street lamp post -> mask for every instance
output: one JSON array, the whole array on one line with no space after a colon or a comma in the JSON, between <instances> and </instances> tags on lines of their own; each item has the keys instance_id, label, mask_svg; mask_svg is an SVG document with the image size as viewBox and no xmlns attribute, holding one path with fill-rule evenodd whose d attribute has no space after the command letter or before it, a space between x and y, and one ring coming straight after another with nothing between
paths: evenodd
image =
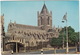
<instances>
[{"instance_id":1,"label":"street lamp post","mask_svg":"<svg viewBox=\"0 0 80 55\"><path fill-rule=\"evenodd\" d=\"M63 21L63 24L65 20L66 22L66 53L70 52L69 51L68 46L68 33L67 22L67 12L63 17L62 23Z\"/></svg>"},{"instance_id":2,"label":"street lamp post","mask_svg":"<svg viewBox=\"0 0 80 55\"><path fill-rule=\"evenodd\" d=\"M68 47L68 31L67 24L67 20L66 22L66 52L68 53L69 52ZM62 22L64 22L63 20Z\"/></svg>"},{"instance_id":3,"label":"street lamp post","mask_svg":"<svg viewBox=\"0 0 80 55\"><path fill-rule=\"evenodd\" d=\"M66 22L66 38L67 44L66 42L67 47L66 51L67 49L67 54L69 52L68 47L68 31L67 24L67 20Z\"/></svg>"},{"instance_id":4,"label":"street lamp post","mask_svg":"<svg viewBox=\"0 0 80 55\"><path fill-rule=\"evenodd\" d=\"M64 37L65 33L65 29L64 27L63 36L63 45L62 46L64 50Z\"/></svg>"}]
</instances>

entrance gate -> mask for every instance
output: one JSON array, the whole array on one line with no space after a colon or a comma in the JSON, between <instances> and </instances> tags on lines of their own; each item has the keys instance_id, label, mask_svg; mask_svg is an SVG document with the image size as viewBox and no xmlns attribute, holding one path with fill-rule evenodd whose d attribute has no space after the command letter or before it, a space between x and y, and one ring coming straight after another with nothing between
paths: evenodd
<instances>
[{"instance_id":1,"label":"entrance gate","mask_svg":"<svg viewBox=\"0 0 80 55\"><path fill-rule=\"evenodd\" d=\"M20 52L21 51L25 51L20 49L20 48L24 48L24 44L17 42L9 42L4 45L8 45L9 43L10 47L9 45L8 47L7 49L6 47L7 51L8 49L9 47L10 48L9 51L10 50L16 53Z\"/></svg>"}]
</instances>

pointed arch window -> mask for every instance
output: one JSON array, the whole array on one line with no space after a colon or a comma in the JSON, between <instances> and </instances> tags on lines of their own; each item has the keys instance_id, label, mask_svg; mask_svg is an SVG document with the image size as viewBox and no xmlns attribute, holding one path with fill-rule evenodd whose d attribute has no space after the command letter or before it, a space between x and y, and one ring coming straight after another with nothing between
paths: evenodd
<instances>
[{"instance_id":1,"label":"pointed arch window","mask_svg":"<svg viewBox=\"0 0 80 55\"><path fill-rule=\"evenodd\" d=\"M49 16L47 20L48 22L48 26L49 24Z\"/></svg>"},{"instance_id":2,"label":"pointed arch window","mask_svg":"<svg viewBox=\"0 0 80 55\"><path fill-rule=\"evenodd\" d=\"M35 43L31 42L31 46L34 46L34 44Z\"/></svg>"},{"instance_id":3,"label":"pointed arch window","mask_svg":"<svg viewBox=\"0 0 80 55\"><path fill-rule=\"evenodd\" d=\"M41 18L41 26L42 24L42 16Z\"/></svg>"},{"instance_id":4,"label":"pointed arch window","mask_svg":"<svg viewBox=\"0 0 80 55\"><path fill-rule=\"evenodd\" d=\"M13 39L14 41L14 37L13 35Z\"/></svg>"}]
</instances>

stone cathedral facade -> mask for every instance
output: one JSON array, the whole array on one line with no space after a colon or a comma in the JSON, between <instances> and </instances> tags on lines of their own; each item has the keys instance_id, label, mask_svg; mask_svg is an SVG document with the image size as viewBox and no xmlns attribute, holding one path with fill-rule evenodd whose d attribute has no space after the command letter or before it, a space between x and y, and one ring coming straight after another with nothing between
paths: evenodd
<instances>
[{"instance_id":1,"label":"stone cathedral facade","mask_svg":"<svg viewBox=\"0 0 80 55\"><path fill-rule=\"evenodd\" d=\"M9 23L7 33L5 33L5 38L2 40L4 40L4 44L3 49L8 51L13 50L14 52L18 52L32 50L40 49L45 47L48 48L46 47L51 47L49 43L51 39L51 38L55 37L55 38L59 37L59 33L61 30L61 28L57 27L59 28L54 27L56 26L52 27L52 10L50 13L48 10L45 4L44 4L42 9L40 13L38 10L37 14L38 18L38 26L34 26L21 24L18 24L15 22L12 23L12 22Z\"/></svg>"}]
</instances>

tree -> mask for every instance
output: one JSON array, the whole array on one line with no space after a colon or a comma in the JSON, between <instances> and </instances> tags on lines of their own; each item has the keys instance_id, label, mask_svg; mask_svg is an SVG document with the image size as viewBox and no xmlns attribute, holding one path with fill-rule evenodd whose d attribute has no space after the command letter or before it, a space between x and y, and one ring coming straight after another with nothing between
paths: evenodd
<instances>
[{"instance_id":1,"label":"tree","mask_svg":"<svg viewBox=\"0 0 80 55\"><path fill-rule=\"evenodd\" d=\"M68 28L68 41L69 45L74 45L78 43L79 34L80 33L76 32L75 31L70 25ZM65 40L65 44L66 42L66 27L62 28L62 31L60 33L60 35L64 36Z\"/></svg>"},{"instance_id":2,"label":"tree","mask_svg":"<svg viewBox=\"0 0 80 55\"><path fill-rule=\"evenodd\" d=\"M61 36L57 38L55 38L55 37L51 39L51 43L50 41L51 46L56 47L54 49L54 53L56 53L56 48L62 47L62 36Z\"/></svg>"},{"instance_id":3,"label":"tree","mask_svg":"<svg viewBox=\"0 0 80 55\"><path fill-rule=\"evenodd\" d=\"M73 32L75 33L72 33L69 37L70 42L69 43L73 45L74 45L78 44L79 38L79 33Z\"/></svg>"},{"instance_id":4,"label":"tree","mask_svg":"<svg viewBox=\"0 0 80 55\"><path fill-rule=\"evenodd\" d=\"M78 42L79 34L80 33L75 32L75 31L70 25L68 28L68 32L69 44L71 44L75 46Z\"/></svg>"},{"instance_id":5,"label":"tree","mask_svg":"<svg viewBox=\"0 0 80 55\"><path fill-rule=\"evenodd\" d=\"M52 38L50 44L52 45L50 46L58 47L62 46L62 37L54 38L56 37Z\"/></svg>"},{"instance_id":6,"label":"tree","mask_svg":"<svg viewBox=\"0 0 80 55\"><path fill-rule=\"evenodd\" d=\"M79 39L79 32L75 32L75 31L70 25L68 28L68 40L69 46L74 46L78 43ZM58 46L56 47L61 46L62 46L63 42L63 36L64 38L64 42L66 47L66 27L65 27L61 29L63 30L60 31L60 34L58 38L52 38L52 40L50 42L51 46Z\"/></svg>"}]
</instances>

